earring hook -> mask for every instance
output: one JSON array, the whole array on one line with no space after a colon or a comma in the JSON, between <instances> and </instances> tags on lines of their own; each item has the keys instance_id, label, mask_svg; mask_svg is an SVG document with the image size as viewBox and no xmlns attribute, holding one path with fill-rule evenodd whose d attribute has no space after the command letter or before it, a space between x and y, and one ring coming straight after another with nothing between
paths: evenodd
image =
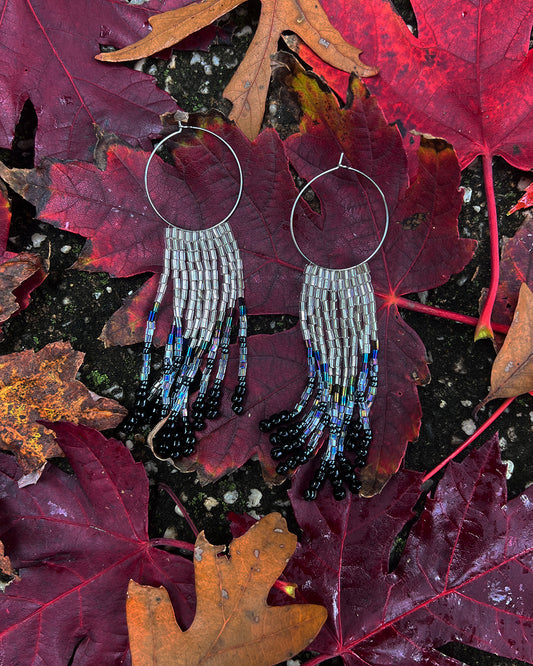
<instances>
[{"instance_id":1,"label":"earring hook","mask_svg":"<svg viewBox=\"0 0 533 666\"><path fill-rule=\"evenodd\" d=\"M178 226L172 223L162 215L155 205L150 194L148 183L148 171L153 158L164 143L174 137L180 134L184 128L204 132L213 136L223 143L228 149L232 155L236 163L239 174L239 189L236 201L228 214L219 222L208 228L214 229L222 225L232 216L240 202L243 191L243 174L240 161L235 151L228 142L213 131L200 127L189 125L184 125L178 119L178 129L165 137L160 141L156 145L149 156L144 169L144 185L145 191L149 204L157 215L161 219L169 226L176 229Z\"/></svg>"}]
</instances>

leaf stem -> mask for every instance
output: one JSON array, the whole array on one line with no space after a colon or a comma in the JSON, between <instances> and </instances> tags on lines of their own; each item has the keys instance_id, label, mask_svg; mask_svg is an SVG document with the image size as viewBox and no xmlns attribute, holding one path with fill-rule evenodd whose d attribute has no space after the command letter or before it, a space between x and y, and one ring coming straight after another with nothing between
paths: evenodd
<instances>
[{"instance_id":1,"label":"leaf stem","mask_svg":"<svg viewBox=\"0 0 533 666\"><path fill-rule=\"evenodd\" d=\"M477 318L470 316L424 304L402 297L397 297L394 302L397 306L408 310L430 315L441 318L472 326L477 326L479 321ZM509 329L508 325L493 323L492 327L496 332L506 334ZM385 299L387 298L384 295L377 293L375 294Z\"/></svg>"},{"instance_id":2,"label":"leaf stem","mask_svg":"<svg viewBox=\"0 0 533 666\"><path fill-rule=\"evenodd\" d=\"M173 491L167 484L163 483L159 483L158 487L163 490L168 494L178 507L183 516L187 522L193 533L196 538L200 532L196 527L190 516L186 510L183 504L177 496Z\"/></svg>"},{"instance_id":3,"label":"leaf stem","mask_svg":"<svg viewBox=\"0 0 533 666\"><path fill-rule=\"evenodd\" d=\"M150 539L150 545L172 547L177 548L191 552L194 552L195 547L194 544L170 538L163 538Z\"/></svg>"},{"instance_id":4,"label":"leaf stem","mask_svg":"<svg viewBox=\"0 0 533 666\"><path fill-rule=\"evenodd\" d=\"M493 178L492 159L491 153L487 152L482 155L485 193L487 204L490 244L491 277L486 300L483 305L480 317L476 327L474 338L476 341L483 338L494 338L493 329L491 325L491 316L496 298L499 281L499 243L498 220Z\"/></svg>"},{"instance_id":5,"label":"leaf stem","mask_svg":"<svg viewBox=\"0 0 533 666\"><path fill-rule=\"evenodd\" d=\"M495 421L502 412L514 401L515 397L511 397L506 399L486 421L462 444L451 454L443 461L432 470L426 474L422 480L422 484L431 478L466 448Z\"/></svg>"}]
</instances>

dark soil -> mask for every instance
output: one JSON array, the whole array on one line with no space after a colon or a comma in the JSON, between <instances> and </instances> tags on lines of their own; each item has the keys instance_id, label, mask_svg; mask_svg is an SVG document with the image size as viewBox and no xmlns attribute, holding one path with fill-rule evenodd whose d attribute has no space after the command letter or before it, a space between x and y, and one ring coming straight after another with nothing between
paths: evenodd
<instances>
[{"instance_id":1,"label":"dark soil","mask_svg":"<svg viewBox=\"0 0 533 666\"><path fill-rule=\"evenodd\" d=\"M117 399L128 408L132 408L140 364L140 347L105 349L98 337L104 324L128 294L142 284L147 275L125 280L112 279L106 274L91 274L69 269L83 247L84 239L33 220L31 207L15 196L9 250L50 254L50 276L33 294L29 308L4 326L5 338L0 346L2 355L30 348L37 350L56 340L69 340L74 348L86 354L79 378L93 391ZM487 392L494 352L491 342L473 343L473 328L407 311L402 314L425 342L432 375L431 385L419 390L424 413L419 439L409 446L405 464L409 468L423 471L432 469L466 438L474 424L471 411ZM178 494L197 527L205 530L209 540L216 543L229 542L231 537L225 515L230 510L261 516L275 510L284 514L293 530L298 532L286 493L288 482L270 489L263 481L258 462L252 462L217 483L201 487L194 476L186 475L154 459L145 445L142 432L127 437L121 430L105 433L124 440L136 459L144 462L153 489L150 507L151 535L194 539L184 519L179 516L170 497L157 486L165 482ZM148 59L143 69L155 75L160 85L166 88L186 111L202 111L214 107L229 112L229 105L221 95L250 41L257 21L258 4L241 6L225 20L237 26L232 45L217 44L207 53L178 52L169 60ZM480 292L489 283L489 241L481 165L476 161L463 172L463 186L472 190L471 198L461 212L459 224L460 234L480 241L473 261L444 286L414 298L444 308L476 317ZM515 464L508 481L510 497L515 496L533 481L533 458L529 449L533 417L533 407L530 396L517 399L481 440L485 440L498 429L504 459ZM516 187L522 175L498 158L495 162L496 197L501 220L500 235L513 236L522 221L520 213L507 217L505 213L521 195ZM32 139L36 117L27 104L11 154L2 155L10 166L33 167ZM523 663L499 658L458 644L449 644L442 651L472 666ZM291 132L294 120L271 89L265 124L275 126L283 135ZM297 324L291 317L255 317L250 324L254 332L272 333ZM395 3L406 20L417 29L409 3L399 0ZM478 416L483 421L498 405L490 403Z\"/></svg>"}]
</instances>

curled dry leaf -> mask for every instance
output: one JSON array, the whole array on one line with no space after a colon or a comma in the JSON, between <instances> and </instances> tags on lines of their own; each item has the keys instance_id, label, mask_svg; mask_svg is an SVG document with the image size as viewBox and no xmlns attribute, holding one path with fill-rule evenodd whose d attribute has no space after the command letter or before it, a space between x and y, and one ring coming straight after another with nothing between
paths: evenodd
<instances>
[{"instance_id":1,"label":"curled dry leaf","mask_svg":"<svg viewBox=\"0 0 533 666\"><path fill-rule=\"evenodd\" d=\"M8 238L11 219L10 206L5 186L0 181L0 323L6 321L12 315L28 306L30 292L44 280L48 271L48 262L42 260L40 256L29 253L22 253L18 254L6 251L6 247Z\"/></svg>"},{"instance_id":2,"label":"curled dry leaf","mask_svg":"<svg viewBox=\"0 0 533 666\"><path fill-rule=\"evenodd\" d=\"M533 390L533 294L527 284L523 283L520 289L518 302L511 325L504 342L493 364L491 376L491 390L480 406L493 399L515 397Z\"/></svg>"},{"instance_id":3,"label":"curled dry leaf","mask_svg":"<svg viewBox=\"0 0 533 666\"><path fill-rule=\"evenodd\" d=\"M9 557L5 555L4 546L2 542L0 542L0 591L3 592L5 591L6 587L15 581L19 581L20 579L16 572L13 568Z\"/></svg>"},{"instance_id":4,"label":"curled dry leaf","mask_svg":"<svg viewBox=\"0 0 533 666\"><path fill-rule=\"evenodd\" d=\"M259 132L264 111L270 76L271 65L270 58L277 51L279 38L284 31L291 31L299 36L321 58L332 66L345 72L355 72L360 76L374 76L378 69L364 65L359 58L361 51L347 43L331 24L326 14L317 0L264 0L261 4L261 13L256 33L245 57L224 92L224 96L234 103L230 116L250 139L254 139ZM241 4L244 0L205 0L191 3L184 7L149 18L152 31L140 41L117 51L99 54L96 58L103 61L116 62L139 59L156 53L174 45L193 33L208 25Z\"/></svg>"},{"instance_id":5,"label":"curled dry leaf","mask_svg":"<svg viewBox=\"0 0 533 666\"><path fill-rule=\"evenodd\" d=\"M288 532L285 520L277 513L271 513L254 525L243 535L232 542L227 556L221 555L224 547L211 545L202 532L196 539L194 561L197 608L193 624L184 633L176 622L171 602L165 589L143 586L131 581L128 590L127 615L133 666L155 663L159 666L182 666L240 664L251 666L269 666L290 658L303 649L312 641L326 620L327 612L321 605L293 604L273 607L267 604L268 593L285 567L296 546L296 536Z\"/></svg>"},{"instance_id":6,"label":"curled dry leaf","mask_svg":"<svg viewBox=\"0 0 533 666\"><path fill-rule=\"evenodd\" d=\"M83 360L85 354L73 350L69 343L57 342L48 345L38 352L31 350L6 355L0 358L0 448L13 452L24 473L29 474L41 468L48 458L63 455L57 443L55 433L39 421L55 422L68 421L89 426L98 430L116 427L125 416L126 410L114 400L97 396L89 391L83 384L74 378Z\"/></svg>"}]
</instances>

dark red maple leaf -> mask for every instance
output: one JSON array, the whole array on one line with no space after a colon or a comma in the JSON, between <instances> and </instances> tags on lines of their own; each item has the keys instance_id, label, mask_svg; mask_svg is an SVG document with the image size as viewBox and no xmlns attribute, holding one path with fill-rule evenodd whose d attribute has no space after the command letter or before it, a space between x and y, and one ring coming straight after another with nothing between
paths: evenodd
<instances>
[{"instance_id":1,"label":"dark red maple leaf","mask_svg":"<svg viewBox=\"0 0 533 666\"><path fill-rule=\"evenodd\" d=\"M308 180L336 164L341 153L345 154L346 163L362 171L375 180L384 192L391 216L389 231L381 250L369 263L377 301L380 349L380 371L378 392L371 414L373 438L367 465L362 473L363 495L374 495L400 466L407 443L417 437L421 414L416 385L427 383L429 377L423 344L413 330L405 324L398 311L396 301L401 295L436 287L465 266L472 256L476 243L458 237L457 217L461 204L459 191L460 173L454 153L448 146L439 152L429 145L420 149L418 175L408 186L406 161L399 133L386 123L374 97L367 98L363 86L354 80L347 109L340 110L333 95L324 94L315 80L299 70L278 69L288 86L298 90L304 115L301 122L301 132L288 138L285 143L290 159L300 176ZM353 248L359 246L348 236L356 230L363 246L369 232L354 225L348 227L344 221L350 204L342 200L339 193L339 181L327 177L319 180L313 188L320 198L322 218L302 206L301 213L305 221L300 227L311 237L322 234L330 239L341 239L338 244L317 241L313 246L316 255L326 266L343 259L344 266L354 263ZM383 209L376 208L374 245L383 228ZM356 262L364 257L356 255Z\"/></svg>"},{"instance_id":2,"label":"dark red maple leaf","mask_svg":"<svg viewBox=\"0 0 533 666\"><path fill-rule=\"evenodd\" d=\"M533 489L528 489L520 496L507 503L505 469L500 459L498 441L497 435L479 450L474 450L462 464L450 464L432 499L428 498L421 516L409 536L398 567L389 574L389 554L399 527L410 518L410 509L419 491L420 474L404 471L399 473L378 497L366 500L351 497L337 506L328 491L312 504L299 499L306 481L299 472L289 495L304 538L284 573L289 579L309 581L298 592L306 601L323 604L328 608L328 621L310 648L321 654L310 662L316 664L338 655L349 665L396 664L459 665L457 661L439 653L438 648L448 642L457 641L506 657L531 661L533 657L533 616L531 611L533 594L531 523L530 514L533 504ZM316 571L329 572L321 576Z\"/></svg>"},{"instance_id":3,"label":"dark red maple leaf","mask_svg":"<svg viewBox=\"0 0 533 666\"><path fill-rule=\"evenodd\" d=\"M172 539L149 540L147 531L148 481L142 464L134 462L129 452L122 444L86 427L60 423L51 426L77 476L71 476L49 465L36 485L18 488L17 481L21 473L11 456L0 454L0 534L14 567L18 569L21 580L11 586L0 599L0 652L5 663L87 664L91 663L120 664L129 662L125 602L129 578L151 585L164 585L171 592L173 603L181 622L190 623L194 613L193 567L189 560L157 548L158 544L172 545Z\"/></svg>"},{"instance_id":4,"label":"dark red maple leaf","mask_svg":"<svg viewBox=\"0 0 533 666\"><path fill-rule=\"evenodd\" d=\"M10 149L16 124L25 101L30 98L36 111L38 122L35 144L36 159L51 156L73 159L89 159L94 145L94 124L109 128L134 142L146 142L148 137L157 135L161 129L160 114L176 110L176 104L166 93L156 88L153 79L143 73L123 67L106 67L93 59L100 51L100 45L124 46L141 37L150 16L165 10L178 8L184 4L184 0L153 0L140 6L120 0L81 0L75 3L58 1L51 4L43 0L2 0L0 16L0 111L0 145Z\"/></svg>"}]
</instances>

